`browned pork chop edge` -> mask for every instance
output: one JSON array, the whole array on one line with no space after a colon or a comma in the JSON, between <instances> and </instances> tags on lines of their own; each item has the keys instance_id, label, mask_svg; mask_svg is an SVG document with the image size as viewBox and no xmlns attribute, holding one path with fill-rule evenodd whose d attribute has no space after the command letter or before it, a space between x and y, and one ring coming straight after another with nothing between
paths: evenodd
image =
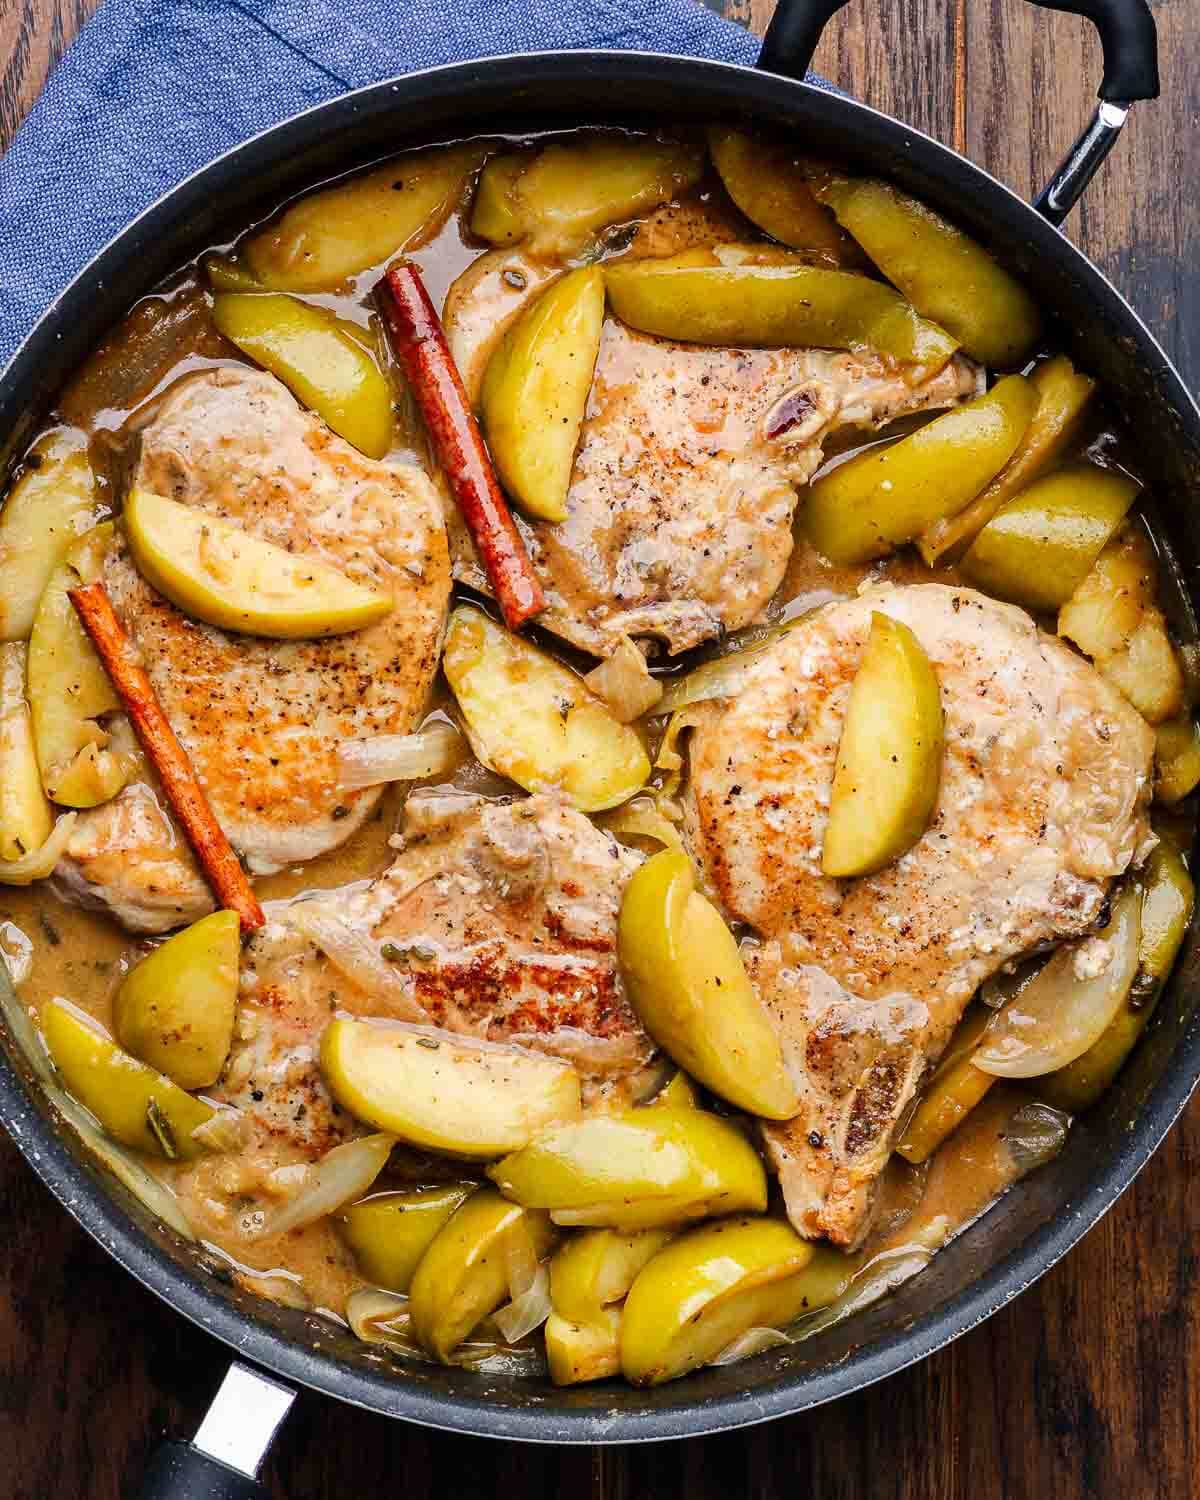
<instances>
[{"instance_id":1,"label":"browned pork chop edge","mask_svg":"<svg viewBox=\"0 0 1200 1500\"><path fill-rule=\"evenodd\" d=\"M312 859L342 844L359 828L377 801L379 790L345 791L337 783L338 744L352 737L411 732L425 708L438 664L450 589L449 559L440 501L420 469L368 460L303 409L275 377L246 368L223 368L187 378L171 389L141 433L132 482L221 518L292 552L314 555L357 580L391 592L396 606L383 622L325 640L277 641L231 634L188 618L143 581L119 536L105 564L104 580L222 828L254 874ZM204 913L212 903L181 840L170 859L171 824L151 803L145 786L134 786L80 819L59 872L72 889L110 909L136 930L163 930Z\"/></svg>"},{"instance_id":2,"label":"browned pork chop edge","mask_svg":"<svg viewBox=\"0 0 1200 1500\"><path fill-rule=\"evenodd\" d=\"M758 935L744 950L751 979L775 1021L804 1103L795 1121L763 1128L793 1222L801 1233L853 1248L867 1231L875 1187L901 1119L979 984L1012 958L1091 929L1101 912L1110 883L1148 852L1153 735L1142 719L1085 660L1042 631L1021 611L965 589L930 584L877 589L809 616L754 664L737 699L692 737L686 812L687 840L725 911ZM830 880L820 872L821 847L836 754L850 688L876 610L908 624L930 657L941 687L946 747L937 807L915 848L876 875L853 881Z\"/></svg>"}]
</instances>

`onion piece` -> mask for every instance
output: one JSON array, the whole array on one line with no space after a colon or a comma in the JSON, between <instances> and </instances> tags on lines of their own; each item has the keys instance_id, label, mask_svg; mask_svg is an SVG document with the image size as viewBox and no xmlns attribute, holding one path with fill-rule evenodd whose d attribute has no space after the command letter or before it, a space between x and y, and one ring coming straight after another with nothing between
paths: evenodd
<instances>
[{"instance_id":1,"label":"onion piece","mask_svg":"<svg viewBox=\"0 0 1200 1500\"><path fill-rule=\"evenodd\" d=\"M649 796L638 796L597 820L600 826L622 841L647 839L663 847L682 848L683 844L677 828L662 812L656 800Z\"/></svg>"},{"instance_id":2,"label":"onion piece","mask_svg":"<svg viewBox=\"0 0 1200 1500\"><path fill-rule=\"evenodd\" d=\"M346 1316L353 1332L362 1342L386 1347L403 1357L428 1362L430 1357L411 1334L411 1320L407 1297L372 1287L364 1287L352 1293L346 1302Z\"/></svg>"},{"instance_id":3,"label":"onion piece","mask_svg":"<svg viewBox=\"0 0 1200 1500\"><path fill-rule=\"evenodd\" d=\"M42 1083L53 1086L55 1082L55 1075L46 1049L31 1015L15 994L4 966L0 966L0 1012L17 1047L24 1056L31 1069Z\"/></svg>"},{"instance_id":4,"label":"onion piece","mask_svg":"<svg viewBox=\"0 0 1200 1500\"><path fill-rule=\"evenodd\" d=\"M55 1083L44 1085L47 1096L76 1131L85 1145L143 1206L183 1237L194 1241L196 1235L176 1195L133 1154L106 1135L88 1111Z\"/></svg>"},{"instance_id":5,"label":"onion piece","mask_svg":"<svg viewBox=\"0 0 1200 1500\"><path fill-rule=\"evenodd\" d=\"M346 1303L346 1316L353 1332L364 1343L384 1347L403 1358L428 1363L432 1357L413 1337L407 1297L366 1286L351 1294ZM480 1337L478 1332L456 1349L448 1362L478 1373L535 1377L546 1373L544 1350L530 1346L510 1348L493 1339ZM491 1329L494 1320L488 1318L480 1329Z\"/></svg>"},{"instance_id":6,"label":"onion piece","mask_svg":"<svg viewBox=\"0 0 1200 1500\"><path fill-rule=\"evenodd\" d=\"M1045 965L1048 955L1043 953L1030 959L1023 960L1010 970L1003 968L984 981L978 992L979 1001L992 1010L999 1010L1019 996Z\"/></svg>"},{"instance_id":7,"label":"onion piece","mask_svg":"<svg viewBox=\"0 0 1200 1500\"><path fill-rule=\"evenodd\" d=\"M883 1252L866 1262L841 1297L803 1321L793 1332L793 1342L810 1337L859 1312L889 1294L928 1265L935 1251L920 1243L914 1243Z\"/></svg>"},{"instance_id":8,"label":"onion piece","mask_svg":"<svg viewBox=\"0 0 1200 1500\"><path fill-rule=\"evenodd\" d=\"M743 631L736 640L729 643L732 648L704 662L685 675L670 681L666 686L657 709L660 714L674 713L692 704L735 696L740 690L748 671L762 654L790 631L811 610L807 610L786 622ZM829 599L840 597L830 593Z\"/></svg>"},{"instance_id":9,"label":"onion piece","mask_svg":"<svg viewBox=\"0 0 1200 1500\"><path fill-rule=\"evenodd\" d=\"M33 943L16 923L9 921L0 921L0 962L6 969L13 986L18 987L26 981L32 969Z\"/></svg>"},{"instance_id":10,"label":"onion piece","mask_svg":"<svg viewBox=\"0 0 1200 1500\"><path fill-rule=\"evenodd\" d=\"M617 649L605 660L584 676L584 682L591 691L604 702L614 717L622 724L627 724L643 716L658 704L664 693L663 685L649 673L644 655L628 637L623 637Z\"/></svg>"},{"instance_id":11,"label":"onion piece","mask_svg":"<svg viewBox=\"0 0 1200 1500\"><path fill-rule=\"evenodd\" d=\"M1040 1076L1068 1065L1097 1042L1119 1011L1138 972L1141 892L1130 884L1115 902L1110 920L1100 937L1062 945L1023 990L990 1020L972 1060L974 1066L995 1076L1019 1078ZM1093 972L1095 961L1106 960L1100 972Z\"/></svg>"},{"instance_id":12,"label":"onion piece","mask_svg":"<svg viewBox=\"0 0 1200 1500\"><path fill-rule=\"evenodd\" d=\"M506 1237L506 1264L508 1285L510 1297L514 1302L529 1292L536 1280L539 1267L537 1255L525 1216L521 1214L513 1220Z\"/></svg>"},{"instance_id":13,"label":"onion piece","mask_svg":"<svg viewBox=\"0 0 1200 1500\"><path fill-rule=\"evenodd\" d=\"M192 1131L192 1138L211 1150L219 1153L232 1152L240 1147L244 1139L245 1121L240 1111L228 1106L214 1104L215 1113Z\"/></svg>"},{"instance_id":14,"label":"onion piece","mask_svg":"<svg viewBox=\"0 0 1200 1500\"><path fill-rule=\"evenodd\" d=\"M313 1223L363 1195L386 1165L395 1141L394 1136L378 1133L352 1140L332 1149L310 1168L298 1193L277 1211L267 1216L259 1232L262 1237L273 1237Z\"/></svg>"},{"instance_id":15,"label":"onion piece","mask_svg":"<svg viewBox=\"0 0 1200 1500\"><path fill-rule=\"evenodd\" d=\"M57 865L65 849L77 820L77 813L70 812L58 817L49 836L39 848L13 861L0 861L0 884L24 886L49 876Z\"/></svg>"},{"instance_id":16,"label":"onion piece","mask_svg":"<svg viewBox=\"0 0 1200 1500\"><path fill-rule=\"evenodd\" d=\"M510 1376L529 1378L545 1377L547 1370L545 1354L540 1341L511 1347L503 1343L473 1339L462 1343L450 1358L450 1363L478 1374Z\"/></svg>"},{"instance_id":17,"label":"onion piece","mask_svg":"<svg viewBox=\"0 0 1200 1500\"><path fill-rule=\"evenodd\" d=\"M549 1273L547 1264L536 1265L532 1282L523 1293L513 1296L512 1301L495 1312L494 1319L508 1344L515 1344L546 1322L552 1310L549 1287Z\"/></svg>"},{"instance_id":18,"label":"onion piece","mask_svg":"<svg viewBox=\"0 0 1200 1500\"><path fill-rule=\"evenodd\" d=\"M412 735L382 735L344 742L337 751L337 783L340 789L351 790L397 781L414 781L453 771L469 756L469 748L464 737L454 725L444 721L434 721Z\"/></svg>"},{"instance_id":19,"label":"onion piece","mask_svg":"<svg viewBox=\"0 0 1200 1500\"><path fill-rule=\"evenodd\" d=\"M775 1328L761 1326L748 1328L708 1362L710 1366L717 1367L737 1362L774 1348L794 1342L789 1335Z\"/></svg>"},{"instance_id":20,"label":"onion piece","mask_svg":"<svg viewBox=\"0 0 1200 1500\"><path fill-rule=\"evenodd\" d=\"M318 947L336 968L370 995L387 1000L394 1018L415 1023L428 1023L428 1015L413 995L411 979L384 958L379 946L365 934L352 927L317 901L301 901L287 908L283 919Z\"/></svg>"},{"instance_id":21,"label":"onion piece","mask_svg":"<svg viewBox=\"0 0 1200 1500\"><path fill-rule=\"evenodd\" d=\"M655 762L655 769L666 773L658 795L670 800L676 796L682 781L683 755L678 744L683 733L709 721L715 705L704 703L693 703L674 712L667 725Z\"/></svg>"}]
</instances>

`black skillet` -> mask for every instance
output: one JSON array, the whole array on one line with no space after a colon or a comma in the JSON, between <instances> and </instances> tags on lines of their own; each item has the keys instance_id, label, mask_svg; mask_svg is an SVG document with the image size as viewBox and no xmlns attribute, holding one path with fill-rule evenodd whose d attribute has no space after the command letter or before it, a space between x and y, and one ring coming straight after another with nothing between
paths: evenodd
<instances>
[{"instance_id":1,"label":"black skillet","mask_svg":"<svg viewBox=\"0 0 1200 1500\"><path fill-rule=\"evenodd\" d=\"M1112 142L1130 104L1157 94L1155 32L1145 0L1063 0L1056 6L1093 19L1103 38L1105 71L1097 114L1034 208L957 154L893 118L801 82L819 33L842 0L782 0L756 69L662 56L598 51L512 56L426 71L369 87L308 111L233 150L177 187L115 239L49 309L0 379L0 471L11 469L74 367L134 300L198 250L309 183L412 145L478 133L600 122L745 121L787 133L814 155L829 155L890 178L953 218L995 251L1060 321L1055 335L1081 367L1105 381L1112 408L1127 421L1176 558L1177 629L1196 635L1184 581L1200 560L1200 537L1190 496L1200 490L1200 412L1162 350L1113 285L1056 230ZM59 1128L8 1037L0 1031L0 1118L41 1178L78 1221L148 1288L245 1357L286 1380L385 1414L464 1433L552 1443L612 1443L699 1435L797 1412L862 1388L920 1359L990 1315L1048 1270L1104 1213L1148 1159L1182 1109L1200 1074L1200 1024L1193 1015L1200 988L1195 944L1190 940L1167 996L1132 1061L1097 1109L1076 1125L1066 1150L937 1256L928 1270L856 1318L805 1342L646 1392L614 1384L571 1390L429 1366L388 1366L336 1326L240 1292L215 1277L200 1253L157 1223ZM156 1497L255 1495L254 1460L223 1444L220 1414L215 1412L205 1449L223 1454L233 1467L212 1464L187 1444L160 1454L151 1488ZM252 1418L253 1401L234 1392L226 1400L266 1442L287 1395L272 1405Z\"/></svg>"}]
</instances>

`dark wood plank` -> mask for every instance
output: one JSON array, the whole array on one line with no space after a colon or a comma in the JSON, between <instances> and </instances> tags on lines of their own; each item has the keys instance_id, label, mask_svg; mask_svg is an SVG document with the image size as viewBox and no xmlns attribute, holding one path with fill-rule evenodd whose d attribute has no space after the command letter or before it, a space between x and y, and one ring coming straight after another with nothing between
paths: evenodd
<instances>
[{"instance_id":1,"label":"dark wood plank","mask_svg":"<svg viewBox=\"0 0 1200 1500\"><path fill-rule=\"evenodd\" d=\"M619 1451L554 1452L446 1438L305 1397L271 1465L272 1492L281 1497L389 1493L399 1482L412 1500L513 1494L672 1500L779 1500L812 1493L824 1500L1150 1500L1191 1500L1200 1485L1200 1306L1194 1293L1200 1216L1200 1107L1193 1108L1125 1198L1072 1256L1009 1309L925 1364L862 1396L798 1419L716 1439ZM40 1500L47 1495L116 1500L159 1435L193 1430L225 1365L223 1351L125 1278L49 1199L9 1141L0 1140L0 1220L8 1230L0 1276L0 1500ZM839 16L822 42L816 66L857 96L946 140L1027 195L1043 182L1091 109L1100 62L1086 23L1001 0L861 0ZM1188 169L1200 92L1197 46L1183 0L1158 4L1165 97L1139 108L1119 148L1068 229L1144 313L1193 383L1200 379L1200 216ZM31 104L63 46L99 0L8 0L0 9L0 151ZM764 29L773 0L728 0L725 12Z\"/></svg>"},{"instance_id":2,"label":"dark wood plank","mask_svg":"<svg viewBox=\"0 0 1200 1500\"><path fill-rule=\"evenodd\" d=\"M0 8L0 61L3 69L0 73L0 154L4 151L11 136L38 96L49 73L75 34L98 7L100 0L6 0Z\"/></svg>"}]
</instances>

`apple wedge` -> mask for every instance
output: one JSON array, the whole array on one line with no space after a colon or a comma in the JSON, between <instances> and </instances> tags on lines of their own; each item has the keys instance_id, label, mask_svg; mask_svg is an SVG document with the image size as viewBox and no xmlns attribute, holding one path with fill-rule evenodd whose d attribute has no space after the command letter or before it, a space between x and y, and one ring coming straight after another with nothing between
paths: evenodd
<instances>
[{"instance_id":1,"label":"apple wedge","mask_svg":"<svg viewBox=\"0 0 1200 1500\"><path fill-rule=\"evenodd\" d=\"M580 1111L580 1080L573 1067L544 1055L462 1037L429 1027L338 1018L327 1027L321 1044L321 1067L326 1084L337 1102L356 1118L414 1145L464 1158L487 1159L520 1149L545 1125L576 1119Z\"/></svg>"},{"instance_id":2,"label":"apple wedge","mask_svg":"<svg viewBox=\"0 0 1200 1500\"><path fill-rule=\"evenodd\" d=\"M752 1114L776 1120L790 1119L800 1110L797 1091L785 1067L779 1040L746 974L735 939L717 909L696 889L691 861L682 850L665 849L645 862L634 874L624 894L618 926L619 955L630 998L648 1032L680 1066L716 1094Z\"/></svg>"},{"instance_id":3,"label":"apple wedge","mask_svg":"<svg viewBox=\"0 0 1200 1500\"><path fill-rule=\"evenodd\" d=\"M132 758L108 748L110 736L100 721L120 708L120 701L99 658L77 618L68 592L99 577L112 537L113 523L101 523L78 540L52 572L37 607L28 649L27 690L35 748L47 797L67 807L88 808L109 800L122 788L133 767Z\"/></svg>"},{"instance_id":4,"label":"apple wedge","mask_svg":"<svg viewBox=\"0 0 1200 1500\"><path fill-rule=\"evenodd\" d=\"M239 976L240 932L238 914L228 909L208 915L179 932L136 964L125 977L114 1000L114 1027L118 1040L131 1054L159 1070L185 1090L207 1088L218 1080L230 1048L235 1018Z\"/></svg>"},{"instance_id":5,"label":"apple wedge","mask_svg":"<svg viewBox=\"0 0 1200 1500\"><path fill-rule=\"evenodd\" d=\"M144 1152L171 1160L196 1158L205 1149L193 1132L215 1116L213 1107L179 1088L174 1082L121 1049L90 1016L57 997L43 1006L40 1021L46 1047L67 1091L90 1111L114 1140Z\"/></svg>"},{"instance_id":6,"label":"apple wedge","mask_svg":"<svg viewBox=\"0 0 1200 1500\"><path fill-rule=\"evenodd\" d=\"M632 797L645 783L651 770L641 738L633 727L620 723L579 676L546 652L498 625L477 608L462 604L451 617L443 655L443 671L461 711L471 745L481 762L529 790L558 785L577 809L588 812L614 807Z\"/></svg>"},{"instance_id":7,"label":"apple wedge","mask_svg":"<svg viewBox=\"0 0 1200 1500\"><path fill-rule=\"evenodd\" d=\"M595 266L572 271L542 294L519 318L499 343L488 364L482 385L481 410L484 431L496 470L507 492L528 515L553 522L565 519L567 494L602 333L605 297L603 272Z\"/></svg>"},{"instance_id":8,"label":"apple wedge","mask_svg":"<svg viewBox=\"0 0 1200 1500\"><path fill-rule=\"evenodd\" d=\"M900 857L921 838L936 803L943 755L943 715L937 678L923 648L906 624L874 611L866 650L852 685L839 746L822 853L822 869L827 876L850 877L871 874Z\"/></svg>"},{"instance_id":9,"label":"apple wedge","mask_svg":"<svg viewBox=\"0 0 1200 1500\"><path fill-rule=\"evenodd\" d=\"M222 629L276 639L303 639L343 634L378 622L394 608L391 595L352 580L329 565L308 556L297 555L250 534L237 525L143 489L132 490L124 509L124 528L135 565L150 584L186 614Z\"/></svg>"}]
</instances>

